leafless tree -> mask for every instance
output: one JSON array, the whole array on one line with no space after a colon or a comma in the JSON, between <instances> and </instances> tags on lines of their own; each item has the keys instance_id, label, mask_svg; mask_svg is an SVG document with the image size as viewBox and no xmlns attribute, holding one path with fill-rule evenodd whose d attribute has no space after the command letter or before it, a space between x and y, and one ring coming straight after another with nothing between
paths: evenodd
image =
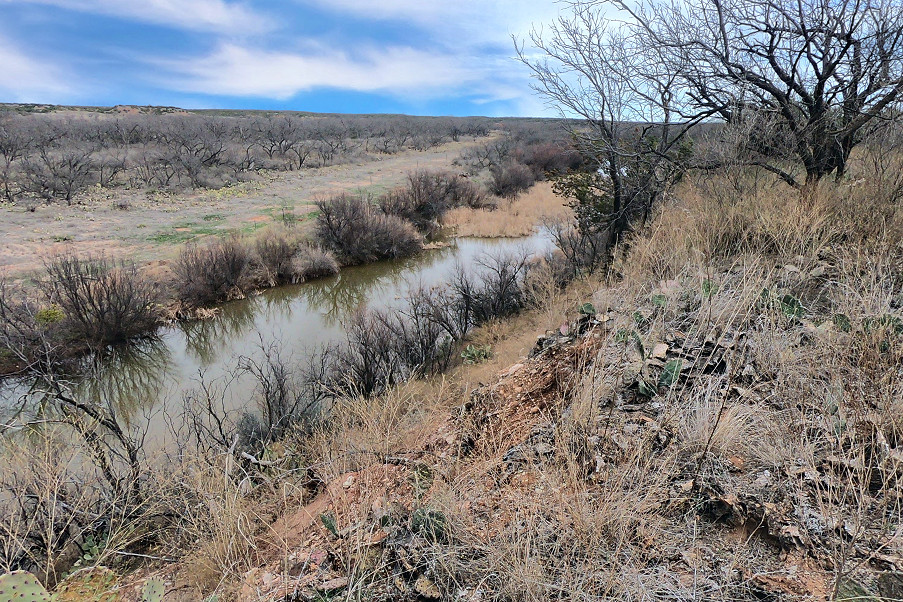
<instances>
[{"instance_id":1,"label":"leafless tree","mask_svg":"<svg viewBox=\"0 0 903 602\"><path fill-rule=\"evenodd\" d=\"M598 2L573 2L570 14L563 15L546 30L534 30L531 40L538 54L521 43L517 47L521 61L531 69L535 80L534 88L559 109L563 117L578 117L565 122L575 143L594 172L573 176L562 183L557 191L573 199L578 228L587 233L608 232L608 247L613 247L637 219L643 219L681 171L689 133L693 127L716 112L704 106L692 112L683 112L677 101L681 99L681 84L677 70L669 71L662 60L663 49L647 44L645 39L609 21Z\"/></svg>"},{"instance_id":2,"label":"leafless tree","mask_svg":"<svg viewBox=\"0 0 903 602\"><path fill-rule=\"evenodd\" d=\"M861 142L866 128L876 120L895 116L903 87L903 9L895 0L756 0L740 2L721 0L690 0L686 2L662 3L651 0L573 1L574 14L596 14L613 9L629 16L619 27L620 35L645 59L656 59L632 73L642 78L653 74L658 82L668 82L672 111L684 121L707 113L732 125L754 120L770 127L755 127L746 141L747 162L771 171L796 188L830 175L843 177L852 149ZM569 56L595 54L593 36L566 50ZM590 78L609 77L595 69ZM804 178L795 173L794 165L803 167ZM620 78L621 85L632 85L631 81ZM598 15L594 24L602 25Z\"/></svg>"},{"instance_id":3,"label":"leafless tree","mask_svg":"<svg viewBox=\"0 0 903 602\"><path fill-rule=\"evenodd\" d=\"M37 155L26 160L24 168L26 190L49 201L55 199L62 199L71 205L76 194L86 188L95 178L94 149L86 146L70 146L57 150L46 145L42 145Z\"/></svg>"},{"instance_id":4,"label":"leafless tree","mask_svg":"<svg viewBox=\"0 0 903 602\"><path fill-rule=\"evenodd\" d=\"M21 168L21 162L28 154L33 144L33 140L24 123L18 120L6 118L0 120L0 193L6 202L13 202L19 191L18 177L17 170Z\"/></svg>"}]
</instances>

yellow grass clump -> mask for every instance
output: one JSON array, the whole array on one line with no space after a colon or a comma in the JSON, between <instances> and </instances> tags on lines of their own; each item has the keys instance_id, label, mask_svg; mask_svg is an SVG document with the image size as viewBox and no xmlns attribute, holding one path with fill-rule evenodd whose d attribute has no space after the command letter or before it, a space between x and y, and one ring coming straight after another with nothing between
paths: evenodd
<instances>
[{"instance_id":1,"label":"yellow grass clump","mask_svg":"<svg viewBox=\"0 0 903 602\"><path fill-rule=\"evenodd\" d=\"M458 236L482 237L491 238L529 236L544 219L558 220L570 214L564 199L553 193L550 182L540 182L512 201L499 200L498 205L494 210L463 207L452 209L443 217L443 225L452 228Z\"/></svg>"}]
</instances>

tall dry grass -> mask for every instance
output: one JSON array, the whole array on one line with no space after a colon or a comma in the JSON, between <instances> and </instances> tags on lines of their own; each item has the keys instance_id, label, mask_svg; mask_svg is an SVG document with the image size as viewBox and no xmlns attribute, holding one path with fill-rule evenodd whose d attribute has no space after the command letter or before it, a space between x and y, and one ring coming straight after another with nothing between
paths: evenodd
<instances>
[{"instance_id":1,"label":"tall dry grass","mask_svg":"<svg viewBox=\"0 0 903 602\"><path fill-rule=\"evenodd\" d=\"M596 355L568 366L560 395L542 415L550 424L553 452L513 470L507 457L522 441L495 434L491 445L441 465L445 471L422 503L445 513L454 540L431 547L422 568L446 595L477 596L484 600L612 599L757 600L772 574L782 575L812 596L837 598L856 584L870 587L869 554L892 557L903 549L897 521L902 507L896 484L900 469L892 458L900 436L901 352L900 293L903 280L903 222L896 208L877 203L855 186L825 185L804 198L776 187L751 188L733 200L706 192L727 182L689 181L669 205L620 253L607 286L584 296L609 317L593 345ZM636 399L635 382L659 375L651 351L664 341L670 351L679 346L691 371L643 401ZM818 569L785 557L785 546L798 546L824 561ZM512 333L493 323L476 334L477 340L505 341ZM410 406L411 430L437 419ZM771 538L798 531L804 543L774 544ZM482 382L496 382L498 368L477 367ZM517 397L499 390L491 394L514 404ZM619 408L630 403L644 407L638 415ZM382 438L392 450L398 434ZM757 516L756 504L774 509ZM562 302L558 294L548 296L551 305ZM448 403L467 401L468 392ZM394 434L404 420L392 422Z\"/></svg>"},{"instance_id":2,"label":"tall dry grass","mask_svg":"<svg viewBox=\"0 0 903 602\"><path fill-rule=\"evenodd\" d=\"M533 233L538 225L546 218L555 219L567 216L569 211L561 197L556 196L552 191L550 182L539 182L513 200L499 200L495 209L460 207L451 210L443 217L443 225L453 229L457 236L485 237L490 238L527 236Z\"/></svg>"},{"instance_id":3,"label":"tall dry grass","mask_svg":"<svg viewBox=\"0 0 903 602\"><path fill-rule=\"evenodd\" d=\"M837 598L853 583L873 587L875 562L903 554L899 523L903 401L903 215L856 183L825 184L806 196L741 175L689 179L619 253L609 273L562 290L550 283L534 283L535 308L511 319L482 324L467 341L492 346L493 358L483 364L459 367L444 376L405 383L374 398L341 396L314 433L287 437L272 452L287 463L261 469L251 477L230 473L226 456L172 469L183 488L185 538L177 544L193 551L182 567L205 593L234 591L254 566L282 566L302 546L322 546L349 581L341 596L398 599L422 576L448 600L757 600L777 583L794 584L797 599ZM525 361L539 331L571 332L578 306L591 300L599 322L590 331L537 360ZM416 511L442 515L443 537L429 537L413 526ZM330 536L316 520L332 515L342 534ZM675 378L661 381L666 360L681 358ZM269 533L281 543L264 550L259 534ZM296 517L307 512L314 518L304 523L272 517ZM548 389L530 389L534 378L548 383ZM504 370L516 361L525 365L513 373Z\"/></svg>"}]
</instances>

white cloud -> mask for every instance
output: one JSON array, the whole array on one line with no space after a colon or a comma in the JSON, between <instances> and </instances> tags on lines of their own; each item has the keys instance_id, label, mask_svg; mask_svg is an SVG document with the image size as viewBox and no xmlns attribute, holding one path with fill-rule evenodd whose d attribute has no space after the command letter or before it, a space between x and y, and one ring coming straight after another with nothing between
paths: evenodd
<instances>
[{"instance_id":1,"label":"white cloud","mask_svg":"<svg viewBox=\"0 0 903 602\"><path fill-rule=\"evenodd\" d=\"M254 12L243 3L231 2L224 0L0 0L0 4L20 3L49 5L72 10L119 17L131 20L166 25L182 29L231 33L256 33L268 29L272 24L264 17Z\"/></svg>"},{"instance_id":2,"label":"white cloud","mask_svg":"<svg viewBox=\"0 0 903 602\"><path fill-rule=\"evenodd\" d=\"M435 38L454 42L464 46L486 43L510 44L510 34L521 35L527 33L534 24L539 25L549 22L559 14L560 3L553 0L295 0L304 4L313 5L325 10L343 12L359 18L372 19L389 19L415 23L427 28Z\"/></svg>"},{"instance_id":3,"label":"white cloud","mask_svg":"<svg viewBox=\"0 0 903 602\"><path fill-rule=\"evenodd\" d=\"M217 95L256 96L285 99L298 93L318 88L332 88L364 92L398 93L410 96L430 96L479 82L484 74L461 65L455 58L404 47L374 48L353 56L340 52L318 49L305 53L276 52L249 48L226 43L211 55L179 61L152 61L172 73L174 78L167 78L167 84L183 91Z\"/></svg>"},{"instance_id":4,"label":"white cloud","mask_svg":"<svg viewBox=\"0 0 903 602\"><path fill-rule=\"evenodd\" d=\"M0 37L0 93L4 102L60 102L60 97L70 95L72 91L65 82L59 67L42 59L30 55L23 50L14 46L11 42Z\"/></svg>"}]
</instances>

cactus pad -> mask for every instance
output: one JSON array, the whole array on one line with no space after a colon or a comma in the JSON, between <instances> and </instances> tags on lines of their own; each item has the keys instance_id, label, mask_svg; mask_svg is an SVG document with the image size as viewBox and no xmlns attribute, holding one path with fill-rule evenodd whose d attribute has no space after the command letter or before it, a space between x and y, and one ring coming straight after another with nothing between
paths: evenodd
<instances>
[{"instance_id":1,"label":"cactus pad","mask_svg":"<svg viewBox=\"0 0 903 602\"><path fill-rule=\"evenodd\" d=\"M141 602L161 602L164 594L164 585L162 581L158 579L151 579L146 581L142 590L142 595Z\"/></svg>"},{"instance_id":2,"label":"cactus pad","mask_svg":"<svg viewBox=\"0 0 903 602\"><path fill-rule=\"evenodd\" d=\"M32 574L24 571L17 571L0 576L0 602L49 602L51 598L47 591Z\"/></svg>"}]
</instances>

